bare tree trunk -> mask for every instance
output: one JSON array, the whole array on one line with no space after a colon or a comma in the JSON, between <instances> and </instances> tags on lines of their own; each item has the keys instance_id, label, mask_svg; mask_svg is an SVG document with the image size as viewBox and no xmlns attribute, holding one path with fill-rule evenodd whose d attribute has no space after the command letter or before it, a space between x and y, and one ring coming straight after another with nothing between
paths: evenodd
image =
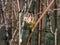
<instances>
[{"instance_id":1,"label":"bare tree trunk","mask_svg":"<svg viewBox=\"0 0 60 45\"><path fill-rule=\"evenodd\" d=\"M19 14L18 12L19 18L19 41L18 45L21 45L20 38L21 38L20 34L21 36L21 16L22 14L20 5L21 5L19 2L19 0L17 0L18 10ZM22 0L20 0L20 1L21 1Z\"/></svg>"},{"instance_id":2,"label":"bare tree trunk","mask_svg":"<svg viewBox=\"0 0 60 45\"><path fill-rule=\"evenodd\" d=\"M54 11L54 15L55 25L55 30L54 28L55 32L54 34L55 36L55 45L57 45L57 10ZM54 8L57 9L57 7L56 0L55 0L54 4Z\"/></svg>"},{"instance_id":3,"label":"bare tree trunk","mask_svg":"<svg viewBox=\"0 0 60 45\"><path fill-rule=\"evenodd\" d=\"M5 27L6 35L6 41L7 45L9 45L9 40L8 29L8 24L6 14L6 9L5 4L3 0L1 0L2 4L2 11L3 9L2 14L4 18Z\"/></svg>"},{"instance_id":4,"label":"bare tree trunk","mask_svg":"<svg viewBox=\"0 0 60 45\"><path fill-rule=\"evenodd\" d=\"M55 45L57 45L57 28L55 34L54 32L55 40Z\"/></svg>"},{"instance_id":5,"label":"bare tree trunk","mask_svg":"<svg viewBox=\"0 0 60 45\"><path fill-rule=\"evenodd\" d=\"M57 30L58 32L57 27L57 10L55 10L54 13L54 24L55 22L54 27L55 25L54 30L53 32L52 27L50 27L51 31L54 35L54 45L57 45ZM56 0L54 0L54 8L57 9L57 7ZM51 24L51 23L50 22L50 24Z\"/></svg>"},{"instance_id":6,"label":"bare tree trunk","mask_svg":"<svg viewBox=\"0 0 60 45\"><path fill-rule=\"evenodd\" d=\"M13 0L12 1L12 39L13 37L14 29L14 4ZM13 39L12 44L13 45L14 45L14 39Z\"/></svg>"},{"instance_id":7,"label":"bare tree trunk","mask_svg":"<svg viewBox=\"0 0 60 45\"><path fill-rule=\"evenodd\" d=\"M42 29L42 19L41 22L39 24L38 35L38 45L41 45L41 39L42 31L41 33ZM39 16L43 15L42 14L42 0L40 0L40 15Z\"/></svg>"}]
</instances>

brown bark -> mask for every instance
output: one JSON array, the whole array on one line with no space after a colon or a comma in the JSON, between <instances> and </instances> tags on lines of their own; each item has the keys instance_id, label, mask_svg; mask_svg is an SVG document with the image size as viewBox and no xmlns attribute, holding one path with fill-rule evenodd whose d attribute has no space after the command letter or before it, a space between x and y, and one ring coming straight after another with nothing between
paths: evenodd
<instances>
[{"instance_id":1,"label":"brown bark","mask_svg":"<svg viewBox=\"0 0 60 45\"><path fill-rule=\"evenodd\" d=\"M13 37L14 29L14 5L13 0L12 1L12 39ZM12 44L13 45L14 45L14 39L13 39Z\"/></svg>"},{"instance_id":2,"label":"brown bark","mask_svg":"<svg viewBox=\"0 0 60 45\"><path fill-rule=\"evenodd\" d=\"M41 39L42 31L41 33L42 29L42 19L41 22L39 24L38 35L38 45L41 45ZM42 0L40 0L40 13L39 18L42 14Z\"/></svg>"}]
</instances>

